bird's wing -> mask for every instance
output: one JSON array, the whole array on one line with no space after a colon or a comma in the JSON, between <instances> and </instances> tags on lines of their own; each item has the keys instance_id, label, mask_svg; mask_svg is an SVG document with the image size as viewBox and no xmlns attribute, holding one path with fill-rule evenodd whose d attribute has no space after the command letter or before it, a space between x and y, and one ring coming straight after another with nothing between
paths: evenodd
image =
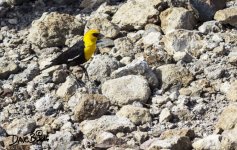
<instances>
[{"instance_id":1,"label":"bird's wing","mask_svg":"<svg viewBox=\"0 0 237 150\"><path fill-rule=\"evenodd\" d=\"M72 61L77 58L82 57L83 54L84 56L84 44L83 40L81 40L79 41L67 50L63 52L54 59L51 61L53 65L55 65L64 64Z\"/></svg>"}]
</instances>

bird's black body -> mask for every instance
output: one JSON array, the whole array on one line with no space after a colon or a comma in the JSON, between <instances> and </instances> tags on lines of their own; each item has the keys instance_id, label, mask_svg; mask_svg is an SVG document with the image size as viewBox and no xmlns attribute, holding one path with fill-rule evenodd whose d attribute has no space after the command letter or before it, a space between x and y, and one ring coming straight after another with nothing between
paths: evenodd
<instances>
[{"instance_id":1,"label":"bird's black body","mask_svg":"<svg viewBox=\"0 0 237 150\"><path fill-rule=\"evenodd\" d=\"M84 42L85 41L81 40L75 44L67 50L63 52L50 62L52 62L51 65L51 66L54 65L66 64L70 64L70 66L74 66L82 64L87 61L86 60L84 54Z\"/></svg>"}]
</instances>

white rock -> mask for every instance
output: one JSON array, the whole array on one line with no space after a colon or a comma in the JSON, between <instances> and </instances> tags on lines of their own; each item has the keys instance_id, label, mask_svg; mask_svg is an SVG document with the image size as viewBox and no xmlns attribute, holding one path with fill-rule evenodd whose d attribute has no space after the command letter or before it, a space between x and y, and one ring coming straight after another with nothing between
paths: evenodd
<instances>
[{"instance_id":1,"label":"white rock","mask_svg":"<svg viewBox=\"0 0 237 150\"><path fill-rule=\"evenodd\" d=\"M29 31L28 39L30 42L35 44L41 47L52 47L61 46L65 45L66 37L71 34L74 35L82 34L85 25L83 20L82 18L78 19L75 18L75 17L68 14L59 13L55 12L50 12L52 13L44 13L41 17L41 18L32 22L32 26Z\"/></svg>"},{"instance_id":2,"label":"white rock","mask_svg":"<svg viewBox=\"0 0 237 150\"><path fill-rule=\"evenodd\" d=\"M214 150L221 149L221 136L219 135L210 135L202 139L195 141L192 145L194 149L201 150L206 150L206 149L210 150Z\"/></svg>"},{"instance_id":3,"label":"white rock","mask_svg":"<svg viewBox=\"0 0 237 150\"><path fill-rule=\"evenodd\" d=\"M9 135L25 135L31 133L35 130L36 126L36 122L32 119L26 118L22 118L18 119L15 119L7 126L6 131Z\"/></svg>"},{"instance_id":4,"label":"white rock","mask_svg":"<svg viewBox=\"0 0 237 150\"><path fill-rule=\"evenodd\" d=\"M119 62L114 58L107 55L96 55L93 59L91 63L89 65L87 69L88 70L88 74L91 80L95 80L103 82L109 78L111 73L119 67Z\"/></svg>"},{"instance_id":5,"label":"white rock","mask_svg":"<svg viewBox=\"0 0 237 150\"><path fill-rule=\"evenodd\" d=\"M57 132L53 134L49 134L48 137L49 140L48 141L49 144L52 149L68 149L67 145L68 147L70 142L71 141L73 140L73 136L72 133L71 133L68 131L55 131Z\"/></svg>"},{"instance_id":6,"label":"white rock","mask_svg":"<svg viewBox=\"0 0 237 150\"><path fill-rule=\"evenodd\" d=\"M144 44L145 48L146 47L153 45L157 45L155 46L159 45L159 43L162 37L162 34L159 32L151 32L149 33L145 36L142 38L142 40Z\"/></svg>"},{"instance_id":7,"label":"white rock","mask_svg":"<svg viewBox=\"0 0 237 150\"><path fill-rule=\"evenodd\" d=\"M172 114L168 108L164 108L161 112L159 118L159 122L170 121L171 117L172 119Z\"/></svg>"},{"instance_id":8,"label":"white rock","mask_svg":"<svg viewBox=\"0 0 237 150\"><path fill-rule=\"evenodd\" d=\"M231 101L235 101L236 103L237 99L237 81L236 81L232 83L231 82L229 89L226 94L227 99Z\"/></svg>"},{"instance_id":9,"label":"white rock","mask_svg":"<svg viewBox=\"0 0 237 150\"><path fill-rule=\"evenodd\" d=\"M75 92L77 88L77 83L75 79L74 78L73 80L71 76L69 76L65 79L67 80L58 88L57 93L56 91L57 96L64 98L66 98L66 99L73 95Z\"/></svg>"},{"instance_id":10,"label":"white rock","mask_svg":"<svg viewBox=\"0 0 237 150\"><path fill-rule=\"evenodd\" d=\"M162 12L161 12L160 16L161 20L161 24L162 30L163 30L165 34L169 33L177 29L186 29L190 30L193 29L196 23L196 20L192 12L184 8L180 7L172 7L174 8L169 8Z\"/></svg>"},{"instance_id":11,"label":"white rock","mask_svg":"<svg viewBox=\"0 0 237 150\"><path fill-rule=\"evenodd\" d=\"M124 76L119 78L106 81L102 86L102 91L103 95L104 95L110 99L111 103L121 105L130 104L135 101L146 102L148 99L151 93L147 80L144 79L144 77L137 75L127 75L129 76Z\"/></svg>"},{"instance_id":12,"label":"white rock","mask_svg":"<svg viewBox=\"0 0 237 150\"><path fill-rule=\"evenodd\" d=\"M169 149L178 150L188 150L192 149L191 146L191 142L189 138L185 136L181 137L182 136L173 136L172 138L168 138L163 140L157 139L151 139L145 142L140 146L142 148L140 149L153 150L161 150L159 149L165 150Z\"/></svg>"},{"instance_id":13,"label":"white rock","mask_svg":"<svg viewBox=\"0 0 237 150\"><path fill-rule=\"evenodd\" d=\"M191 31L180 29L178 30L176 30L165 35L161 41L164 42L165 46L165 49L169 55L173 55L177 52L185 52L190 54L195 57L199 56L205 48L205 47L207 44L207 43L199 34L201 33L196 31Z\"/></svg>"},{"instance_id":14,"label":"white rock","mask_svg":"<svg viewBox=\"0 0 237 150\"><path fill-rule=\"evenodd\" d=\"M224 109L219 117L216 127L218 129L225 130L229 130L234 128L237 123L237 114L236 116L237 110L237 104L235 103L230 104L229 106Z\"/></svg>"},{"instance_id":15,"label":"white rock","mask_svg":"<svg viewBox=\"0 0 237 150\"><path fill-rule=\"evenodd\" d=\"M54 99L52 95L47 94L43 97L42 97L35 102L35 104L34 104L37 111L45 111L51 107L53 107L54 104L56 100Z\"/></svg>"},{"instance_id":16,"label":"white rock","mask_svg":"<svg viewBox=\"0 0 237 150\"><path fill-rule=\"evenodd\" d=\"M142 124L144 124L148 122L151 122L151 116L148 109L139 107L136 107L132 105L128 105L124 106L115 114L122 117L125 117L132 121L133 123L137 125Z\"/></svg>"},{"instance_id":17,"label":"white rock","mask_svg":"<svg viewBox=\"0 0 237 150\"><path fill-rule=\"evenodd\" d=\"M158 19L158 10L153 6L157 6L162 4L163 3L159 0L148 0L150 1L142 0L129 0L129 1L123 4L118 10L113 17L112 22L119 25L121 28L128 29L139 29L143 27L148 22L149 18L149 16L157 16ZM155 20L153 21L158 21L156 20Z\"/></svg>"},{"instance_id":18,"label":"white rock","mask_svg":"<svg viewBox=\"0 0 237 150\"><path fill-rule=\"evenodd\" d=\"M222 10L217 11L214 17L214 19L222 23L229 24L233 26L237 27L237 18L236 20L237 14L237 7L229 7L231 8L227 8Z\"/></svg>"},{"instance_id":19,"label":"white rock","mask_svg":"<svg viewBox=\"0 0 237 150\"><path fill-rule=\"evenodd\" d=\"M134 60L133 62L124 67L122 67L118 69L113 72L112 72L111 76L114 78L116 78L128 75L142 75L146 77L147 81L148 81L150 86L155 87L159 86L158 85L158 80L156 76L148 65L146 61L140 60Z\"/></svg>"},{"instance_id":20,"label":"white rock","mask_svg":"<svg viewBox=\"0 0 237 150\"><path fill-rule=\"evenodd\" d=\"M122 132L129 131L133 130L135 126L134 125L129 119L123 117L113 116L103 116L98 119L92 120L86 120L80 123L80 128L84 135L85 135L89 137L94 137L99 133L103 131L106 131L114 133L118 132Z\"/></svg>"},{"instance_id":21,"label":"white rock","mask_svg":"<svg viewBox=\"0 0 237 150\"><path fill-rule=\"evenodd\" d=\"M99 144L105 143L116 139L116 136L113 134L109 132L101 132L103 133L99 133L96 137L96 142Z\"/></svg>"},{"instance_id":22,"label":"white rock","mask_svg":"<svg viewBox=\"0 0 237 150\"><path fill-rule=\"evenodd\" d=\"M207 34L213 32L220 32L222 29L222 25L217 21L206 21L208 22L204 22L198 29L201 33Z\"/></svg>"}]
</instances>

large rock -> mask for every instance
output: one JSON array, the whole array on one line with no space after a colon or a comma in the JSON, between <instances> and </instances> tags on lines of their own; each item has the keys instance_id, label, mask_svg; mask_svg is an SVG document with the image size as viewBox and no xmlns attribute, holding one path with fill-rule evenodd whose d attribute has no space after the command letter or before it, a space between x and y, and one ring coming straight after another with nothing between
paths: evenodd
<instances>
[{"instance_id":1,"label":"large rock","mask_svg":"<svg viewBox=\"0 0 237 150\"><path fill-rule=\"evenodd\" d=\"M68 131L57 131L53 134L49 134L48 137L48 143L52 150L53 149L69 149L68 147L71 140L72 142L73 138L73 134Z\"/></svg>"},{"instance_id":2,"label":"large rock","mask_svg":"<svg viewBox=\"0 0 237 150\"><path fill-rule=\"evenodd\" d=\"M214 17L214 19L220 22L225 24L229 24L233 26L237 27L237 7L229 7L231 8L227 8L222 10L217 11Z\"/></svg>"},{"instance_id":3,"label":"large rock","mask_svg":"<svg viewBox=\"0 0 237 150\"><path fill-rule=\"evenodd\" d=\"M102 93L112 101L110 102L114 104L123 105L130 104L135 101L139 101L143 103L144 102L145 103L148 99L151 93L147 80L143 77L138 75L127 75L129 76L124 76L119 78L106 81L102 86Z\"/></svg>"},{"instance_id":4,"label":"large rock","mask_svg":"<svg viewBox=\"0 0 237 150\"><path fill-rule=\"evenodd\" d=\"M215 32L220 32L221 31L223 27L222 27L221 23L220 23L217 21L206 21L208 22L204 22L198 29L201 33L207 34L212 32L217 33Z\"/></svg>"},{"instance_id":5,"label":"large rock","mask_svg":"<svg viewBox=\"0 0 237 150\"><path fill-rule=\"evenodd\" d=\"M110 103L108 99L102 95L96 94L83 94L79 102L75 108L74 111L74 115L76 120L80 122L87 119L87 120L94 119L98 118L105 114L107 112L110 105Z\"/></svg>"},{"instance_id":6,"label":"large rock","mask_svg":"<svg viewBox=\"0 0 237 150\"><path fill-rule=\"evenodd\" d=\"M233 65L236 66L237 66L237 47L234 47L230 52L228 56L228 62Z\"/></svg>"},{"instance_id":7,"label":"large rock","mask_svg":"<svg viewBox=\"0 0 237 150\"><path fill-rule=\"evenodd\" d=\"M82 34L85 24L82 19L78 19L75 17L68 14L59 13L55 12L50 12L52 13L44 13L41 17L40 19L33 21L32 26L29 31L28 40L36 45L43 48L45 47L49 47L64 46L66 40L68 36Z\"/></svg>"},{"instance_id":8,"label":"large rock","mask_svg":"<svg viewBox=\"0 0 237 150\"><path fill-rule=\"evenodd\" d=\"M69 115L67 113L66 115L62 115L55 119L53 121L50 125L51 128L55 130L57 130L61 128L61 130L64 125L64 127L68 124L70 124L69 120L71 119Z\"/></svg>"},{"instance_id":9,"label":"large rock","mask_svg":"<svg viewBox=\"0 0 237 150\"><path fill-rule=\"evenodd\" d=\"M162 89L166 90L167 89L171 87L179 84L180 85L187 86L193 80L193 76L186 68L177 66L178 65L172 64L169 64L161 66L156 69L158 80L159 78L161 82L162 80Z\"/></svg>"},{"instance_id":10,"label":"large rock","mask_svg":"<svg viewBox=\"0 0 237 150\"><path fill-rule=\"evenodd\" d=\"M118 138L113 134L109 132L103 132L99 134L98 134L96 138L96 142L99 144L116 144L116 143L118 140Z\"/></svg>"},{"instance_id":11,"label":"large rock","mask_svg":"<svg viewBox=\"0 0 237 150\"><path fill-rule=\"evenodd\" d=\"M196 31L192 31L184 30L180 29L165 35L163 39L161 40L163 41L165 45L165 49L169 55L175 55L176 53L183 52L189 53L193 56L198 57L202 52L207 44L206 43L199 34L201 34L200 33Z\"/></svg>"},{"instance_id":12,"label":"large rock","mask_svg":"<svg viewBox=\"0 0 237 150\"><path fill-rule=\"evenodd\" d=\"M68 100L68 98L72 96L75 92L78 87L78 85L77 81L70 76L69 75L66 79L66 81L58 88L57 93L56 91L57 96L64 98L67 100Z\"/></svg>"},{"instance_id":13,"label":"large rock","mask_svg":"<svg viewBox=\"0 0 237 150\"><path fill-rule=\"evenodd\" d=\"M46 94L46 95L37 100L36 101L34 104L36 110L38 111L42 111L42 112L47 110L50 109L51 106L52 108L56 100L52 95Z\"/></svg>"},{"instance_id":14,"label":"large rock","mask_svg":"<svg viewBox=\"0 0 237 150\"><path fill-rule=\"evenodd\" d=\"M115 114L122 117L125 117L132 121L135 125L144 124L148 122L151 122L151 116L148 109L140 107L138 107L131 105L128 105L124 106Z\"/></svg>"},{"instance_id":15,"label":"large rock","mask_svg":"<svg viewBox=\"0 0 237 150\"><path fill-rule=\"evenodd\" d=\"M158 80L156 76L148 65L147 62L140 60L136 60L129 64L124 67L122 67L114 71L111 75L114 78L116 78L129 75L141 75L145 76L150 86L155 87L159 86L158 85Z\"/></svg>"},{"instance_id":16,"label":"large rock","mask_svg":"<svg viewBox=\"0 0 237 150\"><path fill-rule=\"evenodd\" d=\"M230 130L226 130L222 133L222 137L221 144L222 149L231 150L236 150L237 148L237 135L236 137L237 133L237 126L235 126L235 128Z\"/></svg>"},{"instance_id":17,"label":"large rock","mask_svg":"<svg viewBox=\"0 0 237 150\"><path fill-rule=\"evenodd\" d=\"M222 78L225 73L225 67L223 67L219 65L211 65L205 68L204 69L204 74L206 75L207 79L211 79L210 80L212 79L216 80L217 79Z\"/></svg>"},{"instance_id":18,"label":"large rock","mask_svg":"<svg viewBox=\"0 0 237 150\"><path fill-rule=\"evenodd\" d=\"M212 20L213 17L216 11L217 11L224 8L226 4L226 0L190 0L190 4L191 6L194 10L200 21L207 21Z\"/></svg>"},{"instance_id":19,"label":"large rock","mask_svg":"<svg viewBox=\"0 0 237 150\"><path fill-rule=\"evenodd\" d=\"M194 130L186 128L181 128L183 129L174 129L166 130L163 132L162 133L159 138L161 139L165 139L170 138L176 136L184 137L184 136L188 137L192 140L195 136Z\"/></svg>"},{"instance_id":20,"label":"large rock","mask_svg":"<svg viewBox=\"0 0 237 150\"><path fill-rule=\"evenodd\" d=\"M123 132L131 132L134 128L135 127L133 123L128 119L123 117L113 116L102 116L101 118L93 120L86 120L80 123L80 128L83 134L89 137L94 137L99 133L103 131L107 131L112 133Z\"/></svg>"},{"instance_id":21,"label":"large rock","mask_svg":"<svg viewBox=\"0 0 237 150\"><path fill-rule=\"evenodd\" d=\"M9 77L9 75L13 74L18 72L19 68L17 64L11 61L10 63L10 61L8 62L4 60L2 60L0 64L0 79L5 79Z\"/></svg>"},{"instance_id":22,"label":"large rock","mask_svg":"<svg viewBox=\"0 0 237 150\"><path fill-rule=\"evenodd\" d=\"M112 72L116 70L120 65L120 63L114 58L107 55L96 55L93 59L89 65L87 69L90 79L99 81L103 82L107 80L110 76Z\"/></svg>"},{"instance_id":23,"label":"large rock","mask_svg":"<svg viewBox=\"0 0 237 150\"><path fill-rule=\"evenodd\" d=\"M144 27L147 22L154 23L158 21L158 15L159 13L157 9L154 8L162 4L162 1L160 0L148 0L150 1L142 0L129 0L129 1L122 5L118 10L113 17L112 22L119 25L121 28L126 29L139 29L143 27Z\"/></svg>"},{"instance_id":24,"label":"large rock","mask_svg":"<svg viewBox=\"0 0 237 150\"><path fill-rule=\"evenodd\" d=\"M221 136L219 135L210 135L202 139L200 139L194 142L192 145L195 150L208 150L206 149L212 150L210 149L214 150L221 149Z\"/></svg>"},{"instance_id":25,"label":"large rock","mask_svg":"<svg viewBox=\"0 0 237 150\"><path fill-rule=\"evenodd\" d=\"M155 32L150 32L146 34L144 34L141 40L142 40L142 44L143 43L145 48L149 47L150 46L158 46L160 42L160 41L162 38L162 34L160 32L154 31ZM155 29L153 28L151 29L149 30L151 30Z\"/></svg>"},{"instance_id":26,"label":"large rock","mask_svg":"<svg viewBox=\"0 0 237 150\"><path fill-rule=\"evenodd\" d=\"M237 39L237 31L235 30L229 30L231 31L227 31L221 34L224 39L225 43L231 44L230 43L234 45L236 46L232 48L234 49L230 51L236 51Z\"/></svg>"},{"instance_id":27,"label":"large rock","mask_svg":"<svg viewBox=\"0 0 237 150\"><path fill-rule=\"evenodd\" d=\"M114 39L114 44L115 46L114 48L116 51L117 52L113 55L118 56L127 57L131 57L135 55L135 52L133 50L134 46L132 41L129 38L125 37L121 37L123 38L119 38L115 40Z\"/></svg>"},{"instance_id":28,"label":"large rock","mask_svg":"<svg viewBox=\"0 0 237 150\"><path fill-rule=\"evenodd\" d=\"M15 119L7 126L6 131L9 135L25 135L29 133L31 133L35 130L36 126L36 122L32 119L26 118L21 118L19 119Z\"/></svg>"},{"instance_id":29,"label":"large rock","mask_svg":"<svg viewBox=\"0 0 237 150\"><path fill-rule=\"evenodd\" d=\"M236 81L232 83L231 82L229 89L226 93L226 96L228 100L233 101L237 101L237 81Z\"/></svg>"},{"instance_id":30,"label":"large rock","mask_svg":"<svg viewBox=\"0 0 237 150\"><path fill-rule=\"evenodd\" d=\"M145 142L140 146L142 148L140 149L153 150L167 149L176 150L188 150L192 149L191 142L189 138L185 136L173 136L173 137L162 140L158 139L151 139Z\"/></svg>"},{"instance_id":31,"label":"large rock","mask_svg":"<svg viewBox=\"0 0 237 150\"><path fill-rule=\"evenodd\" d=\"M192 12L184 8L180 7L172 7L174 8L169 8L164 11L160 14L161 24L162 29L165 34L166 34L173 31L177 29L184 29L191 30L194 28L196 21L194 16Z\"/></svg>"},{"instance_id":32,"label":"large rock","mask_svg":"<svg viewBox=\"0 0 237 150\"><path fill-rule=\"evenodd\" d=\"M99 29L100 31L105 37L112 38L116 37L119 33L120 29L119 28L116 24L110 22L109 17L108 15L100 14L101 15L97 15L93 17L88 20L86 25L85 28L86 31L90 29Z\"/></svg>"},{"instance_id":33,"label":"large rock","mask_svg":"<svg viewBox=\"0 0 237 150\"><path fill-rule=\"evenodd\" d=\"M236 126L237 122L237 104L235 103L234 103L230 105L224 109L220 116L216 126L217 129L225 130L229 130L234 128Z\"/></svg>"},{"instance_id":34,"label":"large rock","mask_svg":"<svg viewBox=\"0 0 237 150\"><path fill-rule=\"evenodd\" d=\"M159 116L159 122L167 122L171 120L172 116L172 114L168 108L164 108L161 112Z\"/></svg>"}]
</instances>

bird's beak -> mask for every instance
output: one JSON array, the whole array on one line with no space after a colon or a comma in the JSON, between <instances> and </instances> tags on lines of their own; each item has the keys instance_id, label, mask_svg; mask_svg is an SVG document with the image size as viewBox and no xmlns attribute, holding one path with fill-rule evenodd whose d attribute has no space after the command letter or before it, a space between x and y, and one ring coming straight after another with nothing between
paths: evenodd
<instances>
[{"instance_id":1,"label":"bird's beak","mask_svg":"<svg viewBox=\"0 0 237 150\"><path fill-rule=\"evenodd\" d=\"M104 39L104 35L100 33L97 37L98 40L102 39L103 37Z\"/></svg>"}]
</instances>

